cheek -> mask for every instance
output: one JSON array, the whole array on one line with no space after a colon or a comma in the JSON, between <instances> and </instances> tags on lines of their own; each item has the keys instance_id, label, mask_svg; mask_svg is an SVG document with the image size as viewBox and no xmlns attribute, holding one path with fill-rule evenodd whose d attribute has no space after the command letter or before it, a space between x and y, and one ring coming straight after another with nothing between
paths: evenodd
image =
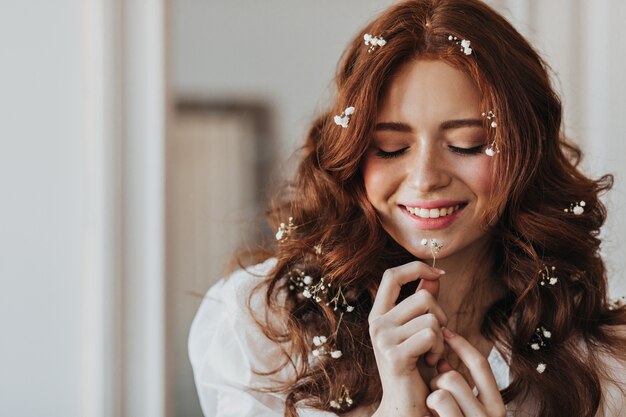
<instances>
[{"instance_id":1,"label":"cheek","mask_svg":"<svg viewBox=\"0 0 626 417\"><path fill-rule=\"evenodd\" d=\"M382 202L389 191L390 183L391 178L384 164L372 157L366 157L363 163L362 169L362 173L364 184L368 199L375 207Z\"/></svg>"},{"instance_id":2,"label":"cheek","mask_svg":"<svg viewBox=\"0 0 626 417\"><path fill-rule=\"evenodd\" d=\"M480 198L486 199L490 194L493 186L493 177L492 175L493 163L490 158L487 160L483 159L478 161L474 164L471 165L465 173L465 177L476 195Z\"/></svg>"}]
</instances>

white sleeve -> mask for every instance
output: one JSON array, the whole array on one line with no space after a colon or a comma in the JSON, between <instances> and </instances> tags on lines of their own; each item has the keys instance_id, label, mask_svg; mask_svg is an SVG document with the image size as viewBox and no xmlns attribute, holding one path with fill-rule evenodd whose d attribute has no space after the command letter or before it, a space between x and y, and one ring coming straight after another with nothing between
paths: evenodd
<instances>
[{"instance_id":1,"label":"white sleeve","mask_svg":"<svg viewBox=\"0 0 626 417\"><path fill-rule=\"evenodd\" d=\"M293 375L293 371L289 365L276 375L267 377L257 375L252 371L271 371L281 364L285 357L279 345L267 339L247 312L245 305L251 276L244 271L238 271L227 280L223 280L210 289L200 306L191 327L189 337L189 354L201 406L205 417L283 417L285 403L283 395L257 392L250 388L272 385L278 381L283 381ZM298 410L299 416L320 417L333 417L337 414L303 408Z\"/></svg>"}]
</instances>

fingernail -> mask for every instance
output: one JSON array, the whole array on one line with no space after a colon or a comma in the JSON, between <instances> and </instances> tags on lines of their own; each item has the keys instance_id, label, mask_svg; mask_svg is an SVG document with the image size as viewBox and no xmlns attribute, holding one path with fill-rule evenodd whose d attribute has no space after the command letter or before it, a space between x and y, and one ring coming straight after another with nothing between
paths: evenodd
<instances>
[{"instance_id":1,"label":"fingernail","mask_svg":"<svg viewBox=\"0 0 626 417\"><path fill-rule=\"evenodd\" d=\"M451 338L455 336L456 334L451 330L446 327L445 326L442 330L444 337L449 338Z\"/></svg>"},{"instance_id":2,"label":"fingernail","mask_svg":"<svg viewBox=\"0 0 626 417\"><path fill-rule=\"evenodd\" d=\"M445 271L437 268L431 267L431 269L432 271L437 273L441 275L445 274Z\"/></svg>"}]
</instances>

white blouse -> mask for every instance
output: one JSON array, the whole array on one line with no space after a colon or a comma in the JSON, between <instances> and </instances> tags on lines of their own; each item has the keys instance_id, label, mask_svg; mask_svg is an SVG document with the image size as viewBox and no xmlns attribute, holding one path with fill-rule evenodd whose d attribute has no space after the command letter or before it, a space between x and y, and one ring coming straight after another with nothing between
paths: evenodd
<instances>
[{"instance_id":1,"label":"white blouse","mask_svg":"<svg viewBox=\"0 0 626 417\"><path fill-rule=\"evenodd\" d=\"M246 303L252 287L260 282L276 264L276 259L269 259L263 263L244 270L238 270L228 277L221 280L209 289L201 304L190 329L188 350L202 409L205 417L282 417L284 413L284 395L257 392L249 389L262 387L293 379L293 369L288 365L276 375L260 377L252 371L272 371L286 359L279 345L265 337L248 312ZM509 385L509 366L498 350L493 348L488 358L499 388L503 389ZM334 413L307 408L297 408L299 416L318 417L333 417ZM258 317L263 317L263 290L253 296L251 306ZM345 416L371 416L376 407L357 407ZM510 403L507 407L507 416L532 415L523 413Z\"/></svg>"}]
</instances>

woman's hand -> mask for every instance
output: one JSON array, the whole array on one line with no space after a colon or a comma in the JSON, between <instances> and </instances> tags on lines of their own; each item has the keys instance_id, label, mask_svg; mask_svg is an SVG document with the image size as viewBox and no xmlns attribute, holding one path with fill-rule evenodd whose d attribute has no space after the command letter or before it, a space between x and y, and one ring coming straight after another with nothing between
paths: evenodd
<instances>
[{"instance_id":1,"label":"woman's hand","mask_svg":"<svg viewBox=\"0 0 626 417\"><path fill-rule=\"evenodd\" d=\"M417 368L417 362L424 354L426 363L434 367L444 351L444 340L441 328L447 323L447 318L436 300L439 287L438 280L443 271L431 267L420 261L416 261L385 271L369 317L370 334L381 380L383 391L381 404L375 416L379 415L399 417L410 416L422 417L430 414L426 406L426 399L431 392ZM402 286L419 278L422 280L415 294L396 304Z\"/></svg>"},{"instance_id":2,"label":"woman's hand","mask_svg":"<svg viewBox=\"0 0 626 417\"><path fill-rule=\"evenodd\" d=\"M429 409L441 417L505 417L506 410L488 361L481 353L464 338L444 327L443 334L447 345L454 351L469 370L478 390L478 397L474 396L472 389L462 375L451 367L445 360L440 361L438 367L439 375L430 382L432 392L427 398L426 403Z\"/></svg>"}]
</instances>

